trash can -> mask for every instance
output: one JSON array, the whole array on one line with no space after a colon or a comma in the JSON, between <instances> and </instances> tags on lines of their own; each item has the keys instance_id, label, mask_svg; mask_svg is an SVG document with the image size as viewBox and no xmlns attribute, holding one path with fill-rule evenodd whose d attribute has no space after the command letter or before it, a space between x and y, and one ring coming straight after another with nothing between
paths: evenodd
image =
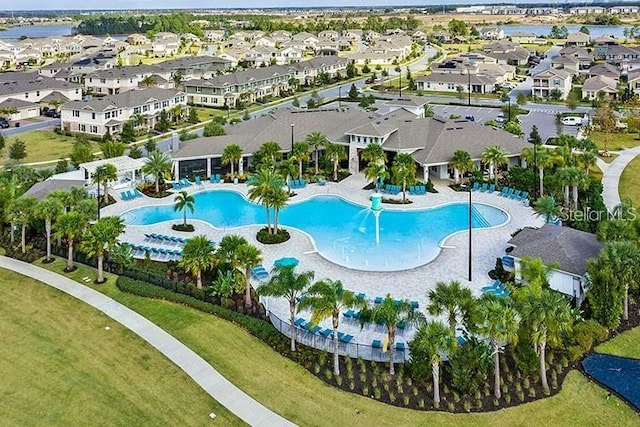
<instances>
[{"instance_id":1,"label":"trash can","mask_svg":"<svg viewBox=\"0 0 640 427\"><path fill-rule=\"evenodd\" d=\"M20 122L16 122L15 125L16 129L18 127L20 127Z\"/></svg>"}]
</instances>

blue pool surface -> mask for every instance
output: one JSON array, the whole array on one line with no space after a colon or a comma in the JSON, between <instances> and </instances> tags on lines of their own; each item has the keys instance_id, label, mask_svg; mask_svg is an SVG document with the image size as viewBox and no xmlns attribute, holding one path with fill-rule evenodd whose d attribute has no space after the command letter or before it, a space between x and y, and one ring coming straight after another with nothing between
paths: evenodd
<instances>
[{"instance_id":1,"label":"blue pool surface","mask_svg":"<svg viewBox=\"0 0 640 427\"><path fill-rule=\"evenodd\" d=\"M354 269L372 271L396 271L414 268L432 261L439 254L439 245L444 238L454 233L468 228L468 203L453 203L430 209L396 211L384 210L379 214L380 242L376 244L375 231L375 216L369 208L346 201L338 196L314 196L302 202L290 204L280 212L279 223L284 226L296 228L308 234L313 240L320 254L332 262ZM210 190L194 194L195 200L195 212L188 218L205 221L217 228L224 229L266 223L266 212L263 207L247 200L239 192L220 190ZM174 211L173 205L136 208L124 213L122 217L127 225L149 225L172 220L181 220L183 213ZM501 225L509 218L504 211L488 205L473 203L472 228L483 228Z\"/></svg>"}]
</instances>

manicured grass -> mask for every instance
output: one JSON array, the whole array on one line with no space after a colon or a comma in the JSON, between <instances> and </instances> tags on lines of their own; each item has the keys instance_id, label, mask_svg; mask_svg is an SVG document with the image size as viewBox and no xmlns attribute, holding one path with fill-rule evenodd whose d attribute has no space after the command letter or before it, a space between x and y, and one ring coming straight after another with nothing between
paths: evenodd
<instances>
[{"instance_id":1,"label":"manicured grass","mask_svg":"<svg viewBox=\"0 0 640 427\"><path fill-rule=\"evenodd\" d=\"M640 206L640 188L638 184L640 177L640 157L637 157L629 163L624 170L619 181L619 194L622 201L629 199L632 201L634 206Z\"/></svg>"},{"instance_id":2,"label":"manicured grass","mask_svg":"<svg viewBox=\"0 0 640 427\"><path fill-rule=\"evenodd\" d=\"M267 346L240 328L216 317L189 308L164 301L147 299L121 292L111 283L98 287L101 291L148 318L190 347L209 362L233 383L271 409L298 424L311 426L340 425L347 423L354 426L387 425L415 425L498 426L529 425L532 419L544 419L548 425L635 425L638 417L628 406L616 398L607 399L606 392L574 371L567 376L561 392L553 397L522 406L485 414L456 415L438 412L413 411L383 404L370 399L341 391L327 385L296 364L280 356ZM60 263L52 269L59 271L63 267Z\"/></svg>"},{"instance_id":3,"label":"manicured grass","mask_svg":"<svg viewBox=\"0 0 640 427\"><path fill-rule=\"evenodd\" d=\"M605 140L607 149L615 151L625 148L631 148L640 145L640 140L637 133L619 133L607 134L600 132L592 132L589 136L597 145L598 149L605 150Z\"/></svg>"},{"instance_id":4,"label":"manicured grass","mask_svg":"<svg viewBox=\"0 0 640 427\"><path fill-rule=\"evenodd\" d=\"M609 153L611 154L607 157L598 157L604 161L604 162L609 163L613 162L618 156L618 154L613 153Z\"/></svg>"},{"instance_id":5,"label":"manicured grass","mask_svg":"<svg viewBox=\"0 0 640 427\"><path fill-rule=\"evenodd\" d=\"M636 327L622 333L613 339L598 346L595 350L600 353L604 353L624 357L640 359L640 327Z\"/></svg>"},{"instance_id":6,"label":"manicured grass","mask_svg":"<svg viewBox=\"0 0 640 427\"><path fill-rule=\"evenodd\" d=\"M74 138L57 134L51 130L35 130L8 137L1 162L3 164L7 162L9 148L15 139L20 139L25 142L27 157L21 163L28 163L48 161L55 161L61 158L66 158L71 154ZM92 151L96 152L100 151L97 143L92 141Z\"/></svg>"},{"instance_id":7,"label":"manicured grass","mask_svg":"<svg viewBox=\"0 0 640 427\"><path fill-rule=\"evenodd\" d=\"M3 425L202 425L210 423L209 414L213 411L217 416L216 425L242 425L242 422L223 408L177 367L144 341L112 319L70 296L31 279L5 270L0 270L0 319L2 342L0 349L0 371L2 378L0 385L0 409ZM63 261L58 261L56 267L60 267Z\"/></svg>"},{"instance_id":8,"label":"manicured grass","mask_svg":"<svg viewBox=\"0 0 640 427\"><path fill-rule=\"evenodd\" d=\"M189 107L191 108L195 108L197 112L200 122L206 122L210 120L215 116L220 116L224 115L226 117L227 112L223 110L211 108L199 107Z\"/></svg>"}]
</instances>

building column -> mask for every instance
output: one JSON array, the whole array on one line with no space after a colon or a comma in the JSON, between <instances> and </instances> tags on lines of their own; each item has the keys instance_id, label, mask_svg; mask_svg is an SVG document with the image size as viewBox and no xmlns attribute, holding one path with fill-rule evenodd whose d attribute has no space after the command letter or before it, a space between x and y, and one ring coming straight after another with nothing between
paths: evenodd
<instances>
[{"instance_id":1,"label":"building column","mask_svg":"<svg viewBox=\"0 0 640 427\"><path fill-rule=\"evenodd\" d=\"M209 157L205 160L207 161L206 172L206 176L207 178L210 177L211 173L211 158Z\"/></svg>"},{"instance_id":2,"label":"building column","mask_svg":"<svg viewBox=\"0 0 640 427\"><path fill-rule=\"evenodd\" d=\"M245 157L241 156L239 161L238 164L238 173L239 175L243 175L244 173L244 158Z\"/></svg>"},{"instance_id":3,"label":"building column","mask_svg":"<svg viewBox=\"0 0 640 427\"><path fill-rule=\"evenodd\" d=\"M423 179L425 183L428 182L429 178L429 166L427 165L422 165L423 167Z\"/></svg>"},{"instance_id":4,"label":"building column","mask_svg":"<svg viewBox=\"0 0 640 427\"><path fill-rule=\"evenodd\" d=\"M349 144L348 157L349 155L349 171L351 174L355 174L359 172L359 160L358 156L357 147L353 144Z\"/></svg>"},{"instance_id":5,"label":"building column","mask_svg":"<svg viewBox=\"0 0 640 427\"><path fill-rule=\"evenodd\" d=\"M180 178L179 173L179 161L178 161L174 162L173 172L174 174L174 179L175 181L179 181Z\"/></svg>"}]
</instances>

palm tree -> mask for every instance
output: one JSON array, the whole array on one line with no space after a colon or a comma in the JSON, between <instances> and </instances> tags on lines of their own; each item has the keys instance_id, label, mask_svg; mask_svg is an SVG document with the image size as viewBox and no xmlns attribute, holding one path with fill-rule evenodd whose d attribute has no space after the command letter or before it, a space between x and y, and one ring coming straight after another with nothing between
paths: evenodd
<instances>
[{"instance_id":1,"label":"palm tree","mask_svg":"<svg viewBox=\"0 0 640 427\"><path fill-rule=\"evenodd\" d=\"M134 129L137 129L147 122L147 120L142 114L138 113L134 113L131 117L130 119Z\"/></svg>"},{"instance_id":2,"label":"palm tree","mask_svg":"<svg viewBox=\"0 0 640 427\"><path fill-rule=\"evenodd\" d=\"M370 181L375 183L377 189L381 185L380 180L386 179L389 175L387 171L386 165L373 162L369 162L367 166L364 170L365 178Z\"/></svg>"},{"instance_id":3,"label":"palm tree","mask_svg":"<svg viewBox=\"0 0 640 427\"><path fill-rule=\"evenodd\" d=\"M367 302L363 299L357 298L353 292L344 289L343 284L339 281L335 281L327 279L315 283L308 288L308 297L298 304L298 312L308 308L312 310L311 318L310 320L312 324L318 324L328 318L332 318L334 354L334 375L338 376L340 374L339 367L339 358L338 347L339 343L338 334L338 330L341 311L357 307L364 307Z\"/></svg>"},{"instance_id":4,"label":"palm tree","mask_svg":"<svg viewBox=\"0 0 640 427\"><path fill-rule=\"evenodd\" d=\"M74 269L73 258L73 249L75 241L82 236L87 225L87 221L86 217L76 210L72 210L59 216L54 226L54 235L57 237L65 240L68 247L68 252L67 263L65 271L69 272Z\"/></svg>"},{"instance_id":5,"label":"palm tree","mask_svg":"<svg viewBox=\"0 0 640 427\"><path fill-rule=\"evenodd\" d=\"M626 219L610 219L601 221L598 225L597 235L600 240L605 242L609 242L629 240L633 240L637 239L637 233L632 222Z\"/></svg>"},{"instance_id":6,"label":"palm tree","mask_svg":"<svg viewBox=\"0 0 640 427\"><path fill-rule=\"evenodd\" d=\"M450 160L449 164L455 171L455 182L458 183L460 182L460 176L474 169L475 166L468 152L464 150L456 150L453 155L452 159Z\"/></svg>"},{"instance_id":7,"label":"palm tree","mask_svg":"<svg viewBox=\"0 0 640 427\"><path fill-rule=\"evenodd\" d=\"M261 159L261 163L264 162L269 165L275 165L277 161L281 156L282 149L279 144L275 141L268 141L263 143L256 154L257 158Z\"/></svg>"},{"instance_id":8,"label":"palm tree","mask_svg":"<svg viewBox=\"0 0 640 427\"><path fill-rule=\"evenodd\" d=\"M636 246L630 241L618 241L609 243L602 250L600 256L610 262L616 278L623 284L624 291L623 314L623 320L628 320L629 316L629 290L631 285L637 285L637 281L640 276L640 252Z\"/></svg>"},{"instance_id":9,"label":"palm tree","mask_svg":"<svg viewBox=\"0 0 640 427\"><path fill-rule=\"evenodd\" d=\"M482 161L485 163L489 163L490 167L489 174L490 178L494 177L494 184L497 186L498 175L497 170L499 167L508 164L508 159L504 151L500 146L496 145L488 146L483 150L482 157Z\"/></svg>"},{"instance_id":10,"label":"palm tree","mask_svg":"<svg viewBox=\"0 0 640 427\"><path fill-rule=\"evenodd\" d=\"M154 77L151 75L147 75L140 81L140 85L144 87L149 87L154 86L156 82L155 81Z\"/></svg>"},{"instance_id":11,"label":"palm tree","mask_svg":"<svg viewBox=\"0 0 640 427\"><path fill-rule=\"evenodd\" d=\"M584 168L584 173L588 173L590 168L596 164L597 158L597 154L592 150L584 150L577 155L577 160L580 165Z\"/></svg>"},{"instance_id":12,"label":"palm tree","mask_svg":"<svg viewBox=\"0 0 640 427\"><path fill-rule=\"evenodd\" d=\"M204 235L198 235L187 240L187 242L184 246L182 256L178 264L180 268L196 277L196 284L199 289L202 289L202 271L213 267L216 263L216 258L214 250L214 246L210 240Z\"/></svg>"},{"instance_id":13,"label":"palm tree","mask_svg":"<svg viewBox=\"0 0 640 427\"><path fill-rule=\"evenodd\" d=\"M170 173L172 169L172 162L169 155L158 150L155 150L149 153L142 168L143 173L154 176L155 182L155 192L159 194L159 186L160 180Z\"/></svg>"},{"instance_id":14,"label":"palm tree","mask_svg":"<svg viewBox=\"0 0 640 427\"><path fill-rule=\"evenodd\" d=\"M589 178L586 172L583 171L577 167L573 167L571 176L572 192L572 202L574 209L578 209L578 191L580 188L585 189L589 184Z\"/></svg>"},{"instance_id":15,"label":"palm tree","mask_svg":"<svg viewBox=\"0 0 640 427\"><path fill-rule=\"evenodd\" d=\"M559 180L563 187L563 191L564 201L565 206L570 207L571 202L569 192L571 184L575 178L574 177L574 171L572 167L567 166L558 168L556 173Z\"/></svg>"},{"instance_id":16,"label":"palm tree","mask_svg":"<svg viewBox=\"0 0 640 427\"><path fill-rule=\"evenodd\" d=\"M289 303L290 315L290 324L291 352L297 351L295 345L296 339L295 316L299 297L302 296L309 287L314 277L314 272L310 271L296 274L293 266L276 266L272 271L271 277L269 281L258 288L258 294L264 296L284 297Z\"/></svg>"},{"instance_id":17,"label":"palm tree","mask_svg":"<svg viewBox=\"0 0 640 427\"><path fill-rule=\"evenodd\" d=\"M393 361L396 330L398 324L404 324L409 325L422 323L424 319L423 315L412 306L408 300L400 301L395 301L388 293L381 303L376 304L372 307L365 305L361 311L359 317L361 325L368 323L383 324L387 329L387 335L390 348L389 355L390 369L389 371L391 375L395 375L394 361Z\"/></svg>"},{"instance_id":18,"label":"palm tree","mask_svg":"<svg viewBox=\"0 0 640 427\"><path fill-rule=\"evenodd\" d=\"M344 147L340 145L331 143L325 143L325 154L329 160L333 163L333 180L336 181L338 180L338 171L339 161L346 159L346 153Z\"/></svg>"},{"instance_id":19,"label":"palm tree","mask_svg":"<svg viewBox=\"0 0 640 427\"><path fill-rule=\"evenodd\" d=\"M36 209L36 215L45 221L45 229L47 250L46 261L51 261L51 244L52 222L53 220L63 213L65 207L60 198L51 196L51 194L39 203Z\"/></svg>"},{"instance_id":20,"label":"palm tree","mask_svg":"<svg viewBox=\"0 0 640 427\"><path fill-rule=\"evenodd\" d=\"M187 226L187 209L193 213L195 208L195 198L187 193L185 190L179 192L179 193L174 199L175 204L174 207L174 211L183 211L184 217L183 222L183 226Z\"/></svg>"},{"instance_id":21,"label":"palm tree","mask_svg":"<svg viewBox=\"0 0 640 427\"><path fill-rule=\"evenodd\" d=\"M309 143L306 141L301 141L294 144L293 149L292 155L298 163L298 167L299 169L298 174L298 178L302 178L303 174L303 162L309 161L311 152Z\"/></svg>"},{"instance_id":22,"label":"palm tree","mask_svg":"<svg viewBox=\"0 0 640 427\"><path fill-rule=\"evenodd\" d=\"M329 141L325 135L319 131L313 131L307 135L305 140L308 144L314 148L315 166L315 173L317 176L319 169L318 165L319 163L319 147L325 146Z\"/></svg>"},{"instance_id":23,"label":"palm tree","mask_svg":"<svg viewBox=\"0 0 640 427\"><path fill-rule=\"evenodd\" d=\"M244 272L245 278L245 306L249 308L252 307L251 292L251 285L250 280L251 274L251 270L262 262L262 255L260 250L253 245L247 243L242 245L237 249L236 256L240 265L244 266L245 270Z\"/></svg>"},{"instance_id":24,"label":"palm tree","mask_svg":"<svg viewBox=\"0 0 640 427\"><path fill-rule=\"evenodd\" d=\"M446 325L441 322L435 321L430 321L418 328L413 341L413 346L417 349L427 354L432 368L432 372L434 396L434 406L438 407L440 402L440 391L439 387L440 369L439 369L443 353L447 353L450 357L455 350L455 335Z\"/></svg>"},{"instance_id":25,"label":"palm tree","mask_svg":"<svg viewBox=\"0 0 640 427\"><path fill-rule=\"evenodd\" d=\"M280 176L272 168L262 167L253 176L253 178L249 184L249 190L248 195L250 200L262 204L266 211L267 228L270 234L273 234L270 219L270 213L272 198L270 196L274 191L275 188L280 188L282 191L282 181Z\"/></svg>"},{"instance_id":26,"label":"palm tree","mask_svg":"<svg viewBox=\"0 0 640 427\"><path fill-rule=\"evenodd\" d=\"M449 282L437 282L435 289L428 291L428 297L430 302L427 308L429 314L438 316L447 313L449 327L455 338L457 324L459 318L465 321L469 319L473 305L474 299L470 289L464 287L457 281Z\"/></svg>"},{"instance_id":27,"label":"palm tree","mask_svg":"<svg viewBox=\"0 0 640 427\"><path fill-rule=\"evenodd\" d=\"M95 256L97 259L97 266L98 274L97 283L104 283L103 264L105 251L111 251L118 242L118 238L125 228L124 222L120 217L114 216L108 216L100 219L88 228L82 237L80 245L80 250L84 252L87 256L91 257Z\"/></svg>"},{"instance_id":28,"label":"palm tree","mask_svg":"<svg viewBox=\"0 0 640 427\"><path fill-rule=\"evenodd\" d=\"M538 217L544 217L546 223L550 223L554 218L557 218L561 215L562 209L556 202L554 196L542 196L535 201L533 208L536 213Z\"/></svg>"},{"instance_id":29,"label":"palm tree","mask_svg":"<svg viewBox=\"0 0 640 427\"><path fill-rule=\"evenodd\" d=\"M230 164L232 178L235 176L234 165L238 163L242 158L243 149L237 144L228 144L223 150L222 154L221 161L223 165Z\"/></svg>"},{"instance_id":30,"label":"palm tree","mask_svg":"<svg viewBox=\"0 0 640 427\"><path fill-rule=\"evenodd\" d=\"M13 226L16 224L21 226L21 252L26 254L26 229L34 214L34 210L37 204L37 199L24 195L10 202L7 208L8 219L10 220L12 228L12 235L13 233Z\"/></svg>"},{"instance_id":31,"label":"palm tree","mask_svg":"<svg viewBox=\"0 0 640 427\"><path fill-rule=\"evenodd\" d=\"M372 162L379 164L384 164L386 159L386 155L381 145L377 143L371 143L364 148L361 153L361 157L363 161Z\"/></svg>"},{"instance_id":32,"label":"palm tree","mask_svg":"<svg viewBox=\"0 0 640 427\"><path fill-rule=\"evenodd\" d=\"M269 205L273 208L274 212L274 221L273 234L278 234L279 215L280 211L286 206L289 200L289 194L281 187L275 187L268 195Z\"/></svg>"},{"instance_id":33,"label":"palm tree","mask_svg":"<svg viewBox=\"0 0 640 427\"><path fill-rule=\"evenodd\" d=\"M494 361L494 396L499 399L501 397L500 382L500 366L499 355L501 343L513 344L517 343L519 319L516 311L510 304L508 299L497 299L491 296L480 299L480 304L478 308L478 323L477 327L480 334L490 340L491 344Z\"/></svg>"},{"instance_id":34,"label":"palm tree","mask_svg":"<svg viewBox=\"0 0 640 427\"><path fill-rule=\"evenodd\" d=\"M550 286L550 279L554 269L559 268L559 265L553 263L546 265L541 258L537 258L523 257L521 260L521 273L522 279L529 285L525 289L539 294L544 289L548 289Z\"/></svg>"},{"instance_id":35,"label":"palm tree","mask_svg":"<svg viewBox=\"0 0 640 427\"><path fill-rule=\"evenodd\" d=\"M113 164L107 163L97 167L93 173L92 180L94 184L103 186L104 195L103 200L103 204L107 205L109 201L108 192L108 185L109 183L117 180L117 168Z\"/></svg>"},{"instance_id":36,"label":"palm tree","mask_svg":"<svg viewBox=\"0 0 640 427\"><path fill-rule=\"evenodd\" d=\"M547 343L554 344L560 344L562 335L570 331L572 327L572 319L570 306L563 296L550 290L544 289L540 294L528 293L520 303L520 313L524 322L531 331L531 339L535 350L539 357L540 375L543 388L548 391L546 369L546 347Z\"/></svg>"},{"instance_id":37,"label":"palm tree","mask_svg":"<svg viewBox=\"0 0 640 427\"><path fill-rule=\"evenodd\" d=\"M175 123L179 123L181 121L184 111L183 106L180 104L175 104L170 110L170 112L173 118Z\"/></svg>"},{"instance_id":38,"label":"palm tree","mask_svg":"<svg viewBox=\"0 0 640 427\"><path fill-rule=\"evenodd\" d=\"M248 244L247 240L242 236L234 234L235 235L227 235L222 238L219 244L216 252L218 257L225 263L229 264L231 268L238 269L242 265L238 258L238 250L244 245Z\"/></svg>"},{"instance_id":39,"label":"palm tree","mask_svg":"<svg viewBox=\"0 0 640 427\"><path fill-rule=\"evenodd\" d=\"M407 153L398 153L393 160L392 170L394 178L396 182L401 182L402 184L403 202L406 202L406 193L407 185L412 185L415 181L416 166L413 157Z\"/></svg>"},{"instance_id":40,"label":"palm tree","mask_svg":"<svg viewBox=\"0 0 640 427\"><path fill-rule=\"evenodd\" d=\"M291 185L290 181L294 175L298 172L298 166L296 163L296 158L290 157L279 162L278 168L282 178L285 182L287 186L287 193L291 195Z\"/></svg>"},{"instance_id":41,"label":"palm tree","mask_svg":"<svg viewBox=\"0 0 640 427\"><path fill-rule=\"evenodd\" d=\"M539 190L541 197L544 193L544 169L552 167L554 164L554 159L549 150L545 149L537 149L536 157L535 162L538 168L539 178Z\"/></svg>"}]
</instances>

